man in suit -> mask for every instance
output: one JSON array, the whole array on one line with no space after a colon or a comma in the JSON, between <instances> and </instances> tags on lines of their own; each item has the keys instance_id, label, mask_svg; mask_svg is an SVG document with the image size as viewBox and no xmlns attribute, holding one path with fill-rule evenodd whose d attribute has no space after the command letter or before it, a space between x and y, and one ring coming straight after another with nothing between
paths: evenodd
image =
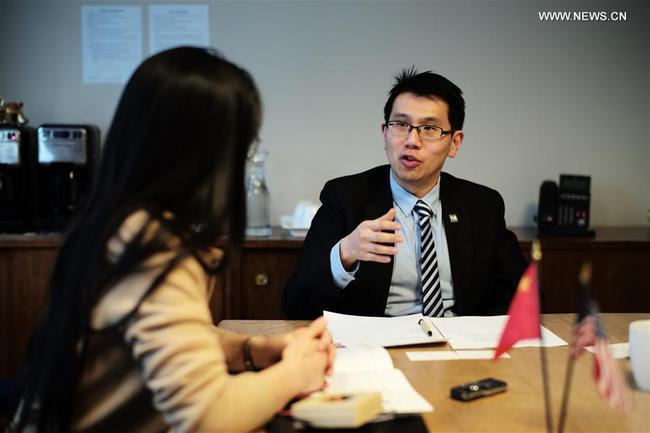
<instances>
[{"instance_id":1,"label":"man in suit","mask_svg":"<svg viewBox=\"0 0 650 433\"><path fill-rule=\"evenodd\" d=\"M431 72L418 73L413 69L404 71L397 77L384 108L384 122L381 127L389 165L380 166L361 173L328 181L320 194L322 205L313 220L296 267L285 288L283 298L285 315L292 319L309 319L319 316L325 310L358 315L391 316L418 313L434 316L505 314L519 279L526 266L515 236L505 228L503 199L497 191L441 172L446 158L456 156L462 144L465 103L460 89L446 78Z\"/></svg>"}]
</instances>

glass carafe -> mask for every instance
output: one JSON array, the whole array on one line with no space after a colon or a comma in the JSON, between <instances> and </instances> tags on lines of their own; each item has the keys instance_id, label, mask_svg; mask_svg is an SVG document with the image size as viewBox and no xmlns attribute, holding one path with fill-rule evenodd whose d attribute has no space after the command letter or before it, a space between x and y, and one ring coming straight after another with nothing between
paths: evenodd
<instances>
[{"instance_id":1,"label":"glass carafe","mask_svg":"<svg viewBox=\"0 0 650 433\"><path fill-rule=\"evenodd\" d=\"M249 159L248 173L246 185L247 199L247 213L246 236L269 236L271 233L270 218L270 195L266 184L265 175L265 165L268 154L266 151L256 151Z\"/></svg>"}]
</instances>

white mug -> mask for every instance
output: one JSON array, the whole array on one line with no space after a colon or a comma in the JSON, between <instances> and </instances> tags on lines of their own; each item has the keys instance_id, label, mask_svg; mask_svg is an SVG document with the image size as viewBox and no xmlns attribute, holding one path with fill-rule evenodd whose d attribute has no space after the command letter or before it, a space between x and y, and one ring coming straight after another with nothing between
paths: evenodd
<instances>
[{"instance_id":1,"label":"white mug","mask_svg":"<svg viewBox=\"0 0 650 433\"><path fill-rule=\"evenodd\" d=\"M635 381L639 389L646 391L650 391L650 320L639 320L631 323L629 327L629 356L632 370Z\"/></svg>"}]
</instances>

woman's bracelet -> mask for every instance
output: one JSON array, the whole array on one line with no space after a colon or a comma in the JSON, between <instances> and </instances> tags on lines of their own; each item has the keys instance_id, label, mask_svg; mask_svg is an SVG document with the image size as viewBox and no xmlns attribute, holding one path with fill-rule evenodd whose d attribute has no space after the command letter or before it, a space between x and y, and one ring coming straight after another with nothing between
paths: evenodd
<instances>
[{"instance_id":1,"label":"woman's bracelet","mask_svg":"<svg viewBox=\"0 0 650 433\"><path fill-rule=\"evenodd\" d=\"M243 356L244 366L247 371L260 371L256 366L253 361L251 350L251 337L247 337L244 341L242 348Z\"/></svg>"}]
</instances>

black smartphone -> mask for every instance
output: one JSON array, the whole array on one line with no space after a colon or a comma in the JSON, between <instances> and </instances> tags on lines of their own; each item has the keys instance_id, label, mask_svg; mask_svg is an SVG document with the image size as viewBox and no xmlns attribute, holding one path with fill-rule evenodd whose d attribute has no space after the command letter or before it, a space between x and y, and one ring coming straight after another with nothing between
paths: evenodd
<instances>
[{"instance_id":1,"label":"black smartphone","mask_svg":"<svg viewBox=\"0 0 650 433\"><path fill-rule=\"evenodd\" d=\"M464 384L463 385L451 388L451 397L457 400L464 401L468 401L505 391L507 388L506 382L492 378L486 378L481 380Z\"/></svg>"}]
</instances>

